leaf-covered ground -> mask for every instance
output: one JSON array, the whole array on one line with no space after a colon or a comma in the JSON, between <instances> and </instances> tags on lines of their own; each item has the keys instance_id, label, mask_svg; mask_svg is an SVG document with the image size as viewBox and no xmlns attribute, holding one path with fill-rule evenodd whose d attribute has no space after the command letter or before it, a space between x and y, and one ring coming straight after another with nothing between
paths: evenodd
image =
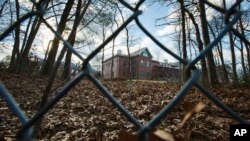
<instances>
[{"instance_id":1,"label":"leaf-covered ground","mask_svg":"<svg viewBox=\"0 0 250 141\"><path fill-rule=\"evenodd\" d=\"M37 135L38 140L50 140L54 141L61 140L67 140L71 141L80 140L98 141L105 140L111 141L118 140L118 134L122 131L126 131L132 133L136 131L132 124L104 97L89 80L83 80L73 88L61 101L56 104L54 108L49 111L42 122L42 126ZM238 123L231 119L229 115L217 107L195 88L192 88L184 98L160 123L156 128L165 131L171 132L184 140L229 140L229 124ZM115 80L111 81L101 81L107 88L135 117L139 119L141 123L146 123L168 103L175 97L177 92L181 89L182 85L171 83L164 83L141 81L132 81ZM0 73L0 79L16 100L24 111L30 117L36 113L42 93L41 91L45 88L46 82L46 78L36 77L30 78L25 75L16 75L4 73ZM250 120L250 88L245 86L221 85L212 89L217 96L234 109L245 119ZM10 140L15 139L15 134L21 126L17 119L7 107L5 102L1 96L0 101L0 140ZM179 128L180 123L185 115L185 109L189 106L195 105L198 102L202 102L207 105L202 111L196 114L189 120L185 123L183 127ZM56 84L61 83L57 80ZM56 92L51 95L52 98Z\"/></svg>"}]
</instances>

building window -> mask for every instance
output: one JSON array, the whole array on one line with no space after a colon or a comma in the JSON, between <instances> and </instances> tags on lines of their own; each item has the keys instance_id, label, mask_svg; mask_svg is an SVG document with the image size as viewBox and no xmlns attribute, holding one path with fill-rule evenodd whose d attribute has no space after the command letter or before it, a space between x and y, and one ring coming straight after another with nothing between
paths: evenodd
<instances>
[{"instance_id":1,"label":"building window","mask_svg":"<svg viewBox=\"0 0 250 141\"><path fill-rule=\"evenodd\" d=\"M146 65L148 67L150 67L150 64L147 60Z\"/></svg>"},{"instance_id":2,"label":"building window","mask_svg":"<svg viewBox=\"0 0 250 141\"><path fill-rule=\"evenodd\" d=\"M142 59L141 62L142 65L144 63Z\"/></svg>"},{"instance_id":3,"label":"building window","mask_svg":"<svg viewBox=\"0 0 250 141\"><path fill-rule=\"evenodd\" d=\"M144 57L148 57L149 56L146 50L145 49L142 53L142 54Z\"/></svg>"},{"instance_id":4,"label":"building window","mask_svg":"<svg viewBox=\"0 0 250 141\"><path fill-rule=\"evenodd\" d=\"M132 61L132 66L136 66L136 61Z\"/></svg>"},{"instance_id":5,"label":"building window","mask_svg":"<svg viewBox=\"0 0 250 141\"><path fill-rule=\"evenodd\" d=\"M147 76L150 77L150 72L147 72Z\"/></svg>"},{"instance_id":6,"label":"building window","mask_svg":"<svg viewBox=\"0 0 250 141\"><path fill-rule=\"evenodd\" d=\"M145 73L143 72L141 72L139 73L141 77L144 77L145 75Z\"/></svg>"}]
</instances>

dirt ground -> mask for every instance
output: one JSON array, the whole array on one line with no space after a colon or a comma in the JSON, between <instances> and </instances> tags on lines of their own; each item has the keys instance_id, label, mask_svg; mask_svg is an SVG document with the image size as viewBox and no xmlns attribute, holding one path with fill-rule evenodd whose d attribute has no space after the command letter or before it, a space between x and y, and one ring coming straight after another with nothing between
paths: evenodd
<instances>
[{"instance_id":1,"label":"dirt ground","mask_svg":"<svg viewBox=\"0 0 250 141\"><path fill-rule=\"evenodd\" d=\"M89 80L83 80L78 84L59 102L44 117L41 128L38 133L37 140L48 140L55 141L59 140L72 141L78 140L101 141L113 141L118 140L118 134L122 131L133 133L137 130L134 127L99 91ZM195 88L192 88L186 96L181 101L156 127L156 129L170 132L181 140L190 140L194 141L203 140L220 140L224 141L229 140L229 125L238 123L226 113L217 107ZM151 119L167 104L176 96L177 92L181 89L182 85L174 83L162 83L142 81L112 80L114 81L101 81L114 96L144 125ZM42 91L45 87L47 79L39 77L29 77L25 75L16 74L0 73L0 80L14 97L29 118L36 113L39 106L40 99L42 95ZM244 86L220 85L210 90L229 106L239 113L240 116L246 120L250 121L250 87ZM3 98L0 96L0 140L15 140L15 134L20 128L21 124L8 108ZM205 103L205 108L195 114L180 128L180 125L183 121L183 117L187 115L187 107L194 107L199 102ZM57 91L50 95L52 97L56 95ZM57 81L55 85L59 85L61 81Z\"/></svg>"}]
</instances>

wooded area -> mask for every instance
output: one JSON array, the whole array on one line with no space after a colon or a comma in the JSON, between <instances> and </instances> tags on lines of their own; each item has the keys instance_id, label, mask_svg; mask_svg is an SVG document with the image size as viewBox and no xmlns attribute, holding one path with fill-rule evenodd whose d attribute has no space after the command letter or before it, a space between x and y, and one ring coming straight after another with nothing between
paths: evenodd
<instances>
[{"instance_id":1,"label":"wooded area","mask_svg":"<svg viewBox=\"0 0 250 141\"><path fill-rule=\"evenodd\" d=\"M36 123L34 135L40 139L59 140L70 134L68 140L84 140L118 140L118 133L124 129L131 133L137 131L120 113L112 109L118 116L113 117L105 113L111 105L100 93L90 83L90 79L95 85L93 78L98 78L119 101L131 110L135 116L142 119L142 124L150 120L164 105L168 104L182 86L191 79L197 67L200 71L202 76L196 81L208 87L225 102L240 112L245 118L249 120L249 100L244 101L243 99L249 99L249 94L250 74L250 5L249 0L235 0L229 1L223 0L210 2L203 0L161 0L130 2L126 7L126 2L114 0L43 0L36 2L25 0L1 0L0 5L0 51L11 50L11 53L2 53L3 58L0 62L0 79L30 118L37 110L42 109L57 93L84 72L92 75L86 75L89 80L83 80L70 92L71 96L64 101L60 101L54 110L56 114L50 114ZM174 46L178 53L176 57L180 64L181 78L178 82L150 81L132 80L132 72L131 49L142 41L138 30L143 28L138 25L140 18L135 17L140 13L139 8L143 2L142 12L156 4L167 9L161 18L155 18L155 26L162 27L174 27L173 33L164 33L165 39L169 37L176 46ZM228 119L225 123L220 120L213 126L222 126L219 131L209 125L209 121L205 116L215 120L219 118L220 109L213 105L207 99L203 98L197 88L192 88L187 97L180 103L178 108L174 109L174 113L159 126L160 130L170 129L176 140L188 140L195 136L204 136L209 140L228 140L222 134L228 134L227 130L228 124L234 123L227 114L222 115ZM129 59L129 73L127 78L115 78L111 69L111 80L104 80L104 62L107 56L113 58L119 45L115 42L121 38L124 50ZM20 125L7 126L8 122L18 123L16 119L7 119L6 116L13 117L9 114L4 115L0 114L0 121L1 129L7 127L10 132L0 131L0 139L13 138L13 134L16 134ZM198 113L189 123L181 118L185 115L185 102L195 107L191 110L196 108L195 104L201 102L207 106L203 112L192 112L192 116ZM59 123L60 116L72 118L70 123L75 126L70 126ZM0 99L1 111L8 113L4 99ZM99 112L105 114L99 118L95 107L104 104ZM102 123L108 119L112 121L109 126ZM76 121L86 125L78 129ZM78 114L83 115L89 114L89 116L81 120ZM66 111L60 112L61 108L69 111L67 112L76 116L68 115ZM212 116L206 115L215 110L216 115ZM71 132L60 133L62 128ZM246 102L239 106L234 102ZM212 138L218 133L222 135L217 138ZM122 29L125 35L118 35ZM87 103L82 103L78 98L83 99ZM211 52L208 46L214 46ZM112 59L111 68L115 67ZM204 133L211 129L209 135ZM168 50L160 48L160 52ZM203 127L196 127L201 123ZM225 31L225 36L220 35ZM156 43L159 47L162 43ZM159 41L159 37L154 38ZM198 63L192 61L196 59ZM86 97L81 95L86 93ZM118 122L121 117L122 122ZM206 123L201 122L206 119ZM239 100L238 97L244 97ZM149 36L144 30L143 32ZM58 125L58 129L54 130Z\"/></svg>"},{"instance_id":2,"label":"wooded area","mask_svg":"<svg viewBox=\"0 0 250 141\"><path fill-rule=\"evenodd\" d=\"M57 34L62 34L65 39L69 43L79 51L81 55L85 56L89 54L84 48L90 48L90 50L95 50L97 43L92 37L98 37L105 41L108 35L108 30L112 32L124 22L129 13L115 1L86 1L82 0L76 1L52 1L48 0L42 4L46 10L46 14L42 17L31 17L21 25L17 26L11 36L9 35L2 43L1 48L4 48L4 43L13 44L12 54L7 56L1 63L1 70L16 73L28 72L48 76L52 76L56 74L60 66L61 73L59 74L62 81L70 77L72 68L72 52L66 48L55 34L53 39L49 41L45 52L38 50L40 40L38 33L45 29L43 19L54 26L46 28L54 28ZM220 12L214 15L206 15L213 8L205 7L205 2L193 1L160 1L155 1L145 2L147 7L156 3L161 4L167 8L174 8L173 12L166 11L167 15L156 20L156 26L165 26L174 25L179 28L174 35L170 35L180 37L176 40L177 44L176 48L179 48L179 56L186 60L191 60L217 37L224 27L226 15ZM206 58L202 58L197 66L202 70L202 79L204 83L209 83L209 85L215 85L219 83L247 83L249 78L250 69L249 44L248 38L249 34L249 4L243 1L242 4L235 8L242 11L241 17L235 25L233 30L231 31L218 43L213 51L206 55ZM12 23L18 20L29 11L36 8L27 1L17 1L5 0L1 2L1 16L2 22L0 31L3 31ZM136 43L128 33L131 32L130 25L125 28L126 34L126 38L127 54L130 55L130 47ZM233 4L233 2L224 0L220 2L221 9L225 9ZM114 37L111 55L114 56L115 39ZM101 63L103 63L105 54L104 48L101 55ZM183 71L183 81L186 80L185 68ZM38 51L44 58L35 55ZM103 64L102 67L100 74L103 75ZM168 36L173 33L165 33ZM63 67L59 64L63 61Z\"/></svg>"}]
</instances>

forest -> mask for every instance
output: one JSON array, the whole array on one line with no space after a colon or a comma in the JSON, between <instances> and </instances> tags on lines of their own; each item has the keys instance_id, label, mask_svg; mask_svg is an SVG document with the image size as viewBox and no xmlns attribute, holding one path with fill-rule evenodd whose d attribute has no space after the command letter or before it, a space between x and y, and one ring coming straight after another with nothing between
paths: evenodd
<instances>
[{"instance_id":1,"label":"forest","mask_svg":"<svg viewBox=\"0 0 250 141\"><path fill-rule=\"evenodd\" d=\"M0 0L0 7L0 140L86 140L92 141L117 140L123 141L128 140L179 141L192 140L229 140L229 126L236 123L249 124L250 91L249 87L250 81L250 0L244 0L140 0L136 1L132 0ZM142 80L134 77L134 51L146 47L153 54L152 59L156 61L171 60L168 65L156 67L165 68L175 61L178 66L178 80L164 78ZM121 56L128 58L127 73L126 77L115 77L113 70L117 67L114 58L121 52ZM110 78L105 79L105 61L111 58ZM169 75L175 74L172 72L163 72ZM160 71L172 70L168 68Z\"/></svg>"}]
</instances>

